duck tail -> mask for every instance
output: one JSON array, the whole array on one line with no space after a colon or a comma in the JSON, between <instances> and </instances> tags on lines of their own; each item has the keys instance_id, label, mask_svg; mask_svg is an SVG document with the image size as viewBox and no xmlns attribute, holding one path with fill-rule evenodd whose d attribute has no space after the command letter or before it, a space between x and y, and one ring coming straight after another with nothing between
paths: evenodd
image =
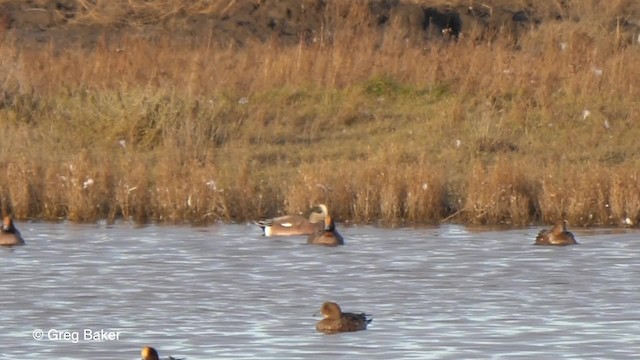
<instances>
[{"instance_id":1,"label":"duck tail","mask_svg":"<svg viewBox=\"0 0 640 360\"><path fill-rule=\"evenodd\" d=\"M361 316L364 320L366 324L368 324L372 322L372 316L370 314L362 313Z\"/></svg>"},{"instance_id":2,"label":"duck tail","mask_svg":"<svg viewBox=\"0 0 640 360\"><path fill-rule=\"evenodd\" d=\"M265 234L265 229L267 226L271 226L273 223L272 219L264 219L266 220L262 220L254 221L253 223L259 226L261 229L263 233L264 236Z\"/></svg>"}]
</instances>

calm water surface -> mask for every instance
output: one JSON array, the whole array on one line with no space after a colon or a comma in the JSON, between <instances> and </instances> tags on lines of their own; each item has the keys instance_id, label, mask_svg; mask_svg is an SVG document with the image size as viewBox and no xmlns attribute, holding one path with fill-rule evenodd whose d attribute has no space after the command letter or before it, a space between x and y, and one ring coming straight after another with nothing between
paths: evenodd
<instances>
[{"instance_id":1,"label":"calm water surface","mask_svg":"<svg viewBox=\"0 0 640 360\"><path fill-rule=\"evenodd\" d=\"M264 238L255 225L219 225L208 227L52 224L46 223L17 223L28 245L0 252L3 268L0 296L0 359L138 359L141 346L151 344L164 356L171 355L193 359L305 359L309 358L424 359L640 359L640 233L636 230L574 230L581 245L561 248L531 246L539 228L491 231L479 231L455 225L421 229L382 229L371 227L341 227L347 246L331 248L304 245L305 237ZM336 301L347 311L364 311L374 316L368 331L327 336L315 332L315 314L324 300ZM92 334L101 330L119 333L117 340L86 340L85 328ZM33 339L36 328L44 331L44 340ZM48 339L66 332L69 340Z\"/></svg>"}]
</instances>

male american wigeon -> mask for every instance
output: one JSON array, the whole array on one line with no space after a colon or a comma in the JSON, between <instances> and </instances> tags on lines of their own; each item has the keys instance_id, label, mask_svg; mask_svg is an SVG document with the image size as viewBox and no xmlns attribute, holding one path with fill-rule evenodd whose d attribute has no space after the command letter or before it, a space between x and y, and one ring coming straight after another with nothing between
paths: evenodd
<instances>
[{"instance_id":1,"label":"male american wigeon","mask_svg":"<svg viewBox=\"0 0 640 360\"><path fill-rule=\"evenodd\" d=\"M19 231L15 227L12 220L9 216L5 216L3 224L0 233L0 245L7 246L24 245L24 241Z\"/></svg>"},{"instance_id":2,"label":"male american wigeon","mask_svg":"<svg viewBox=\"0 0 640 360\"><path fill-rule=\"evenodd\" d=\"M141 351L141 359L144 360L158 360L160 359L157 351L152 347L148 346L144 346ZM185 359L180 359L169 356L168 359L171 360L183 360Z\"/></svg>"},{"instance_id":3,"label":"male american wigeon","mask_svg":"<svg viewBox=\"0 0 640 360\"><path fill-rule=\"evenodd\" d=\"M322 222L327 213L327 207L322 204L312 208L308 219L300 215L287 215L274 218L257 221L255 223L261 227L265 236L279 236L302 235L308 235L314 233L318 228L322 228L323 224Z\"/></svg>"},{"instance_id":4,"label":"male american wigeon","mask_svg":"<svg viewBox=\"0 0 640 360\"><path fill-rule=\"evenodd\" d=\"M562 221L557 223L550 229L544 229L540 231L535 240L535 245L549 245L562 246L578 244L575 239L574 235L566 229L567 220Z\"/></svg>"},{"instance_id":5,"label":"male american wigeon","mask_svg":"<svg viewBox=\"0 0 640 360\"><path fill-rule=\"evenodd\" d=\"M324 227L318 228L317 227L316 231L308 236L307 243L316 245L333 246L344 245L344 241L343 238L336 229L333 220L329 214L327 213L323 221Z\"/></svg>"},{"instance_id":6,"label":"male american wigeon","mask_svg":"<svg viewBox=\"0 0 640 360\"><path fill-rule=\"evenodd\" d=\"M363 313L358 314L354 313L348 313L342 312L340 306L334 302L324 302L321 308L320 313L325 317L316 323L316 330L327 334L332 334L342 332L350 332L362 330L365 330L367 326L372 320L367 314Z\"/></svg>"}]
</instances>

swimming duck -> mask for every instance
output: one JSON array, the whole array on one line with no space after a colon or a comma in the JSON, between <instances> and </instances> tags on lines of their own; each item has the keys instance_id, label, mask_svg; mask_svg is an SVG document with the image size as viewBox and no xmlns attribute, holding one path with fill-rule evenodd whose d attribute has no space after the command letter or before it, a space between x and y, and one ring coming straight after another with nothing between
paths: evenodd
<instances>
[{"instance_id":1,"label":"swimming duck","mask_svg":"<svg viewBox=\"0 0 640 360\"><path fill-rule=\"evenodd\" d=\"M578 244L575 239L574 235L566 229L567 220L562 221L557 223L550 229L544 229L540 231L535 240L535 245L551 245L562 246Z\"/></svg>"},{"instance_id":2,"label":"swimming duck","mask_svg":"<svg viewBox=\"0 0 640 360\"><path fill-rule=\"evenodd\" d=\"M307 243L316 245L333 246L344 245L344 241L343 238L336 229L333 220L329 214L327 213L324 219L324 227L318 228L316 230L313 234L310 234L307 240Z\"/></svg>"},{"instance_id":3,"label":"swimming duck","mask_svg":"<svg viewBox=\"0 0 640 360\"><path fill-rule=\"evenodd\" d=\"M148 346L144 346L141 351L141 359L144 360L158 360L160 359L157 351L152 347ZM169 356L168 359L171 360L183 360L185 359L180 359Z\"/></svg>"},{"instance_id":4,"label":"swimming duck","mask_svg":"<svg viewBox=\"0 0 640 360\"><path fill-rule=\"evenodd\" d=\"M15 227L12 220L9 216L5 216L4 221L2 227L0 231L0 245L7 246L24 245L25 243L19 231Z\"/></svg>"},{"instance_id":5,"label":"swimming duck","mask_svg":"<svg viewBox=\"0 0 640 360\"><path fill-rule=\"evenodd\" d=\"M324 318L316 323L316 330L328 334L332 334L342 332L350 332L362 330L365 330L367 326L372 320L367 314L363 313L358 314L354 313L348 313L342 312L340 306L336 303L327 301L322 304L320 312L324 317Z\"/></svg>"},{"instance_id":6,"label":"swimming duck","mask_svg":"<svg viewBox=\"0 0 640 360\"><path fill-rule=\"evenodd\" d=\"M279 236L302 235L308 235L314 233L318 228L322 228L323 224L322 221L327 213L327 206L320 204L312 209L308 218L298 215L287 215L274 218L257 221L255 223L261 227L265 236Z\"/></svg>"}]
</instances>

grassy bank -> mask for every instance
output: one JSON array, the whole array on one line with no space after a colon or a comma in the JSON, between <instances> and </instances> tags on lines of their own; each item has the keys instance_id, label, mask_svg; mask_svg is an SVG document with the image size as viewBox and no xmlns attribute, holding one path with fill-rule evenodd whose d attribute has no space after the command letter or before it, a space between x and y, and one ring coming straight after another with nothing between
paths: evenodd
<instances>
[{"instance_id":1,"label":"grassy bank","mask_svg":"<svg viewBox=\"0 0 640 360\"><path fill-rule=\"evenodd\" d=\"M549 222L565 216L572 225L618 225L625 219L640 220L640 66L640 46L623 46L615 29L593 26L602 21L595 12L577 22L550 23L529 30L515 50L511 38L473 44L463 38L458 43L432 42L424 46L408 46L393 33L355 32L338 23L331 43L302 44L291 48L275 41L250 43L242 47L193 44L169 37L151 38L127 36L103 42L89 50L71 45L64 50L51 45L25 46L7 33L0 47L0 71L3 88L0 110L0 203L2 211L18 218L69 219L82 222L123 217L140 221L238 221L307 210L312 203L326 202L338 220L393 225L447 221L479 224Z\"/></svg>"}]
</instances>

